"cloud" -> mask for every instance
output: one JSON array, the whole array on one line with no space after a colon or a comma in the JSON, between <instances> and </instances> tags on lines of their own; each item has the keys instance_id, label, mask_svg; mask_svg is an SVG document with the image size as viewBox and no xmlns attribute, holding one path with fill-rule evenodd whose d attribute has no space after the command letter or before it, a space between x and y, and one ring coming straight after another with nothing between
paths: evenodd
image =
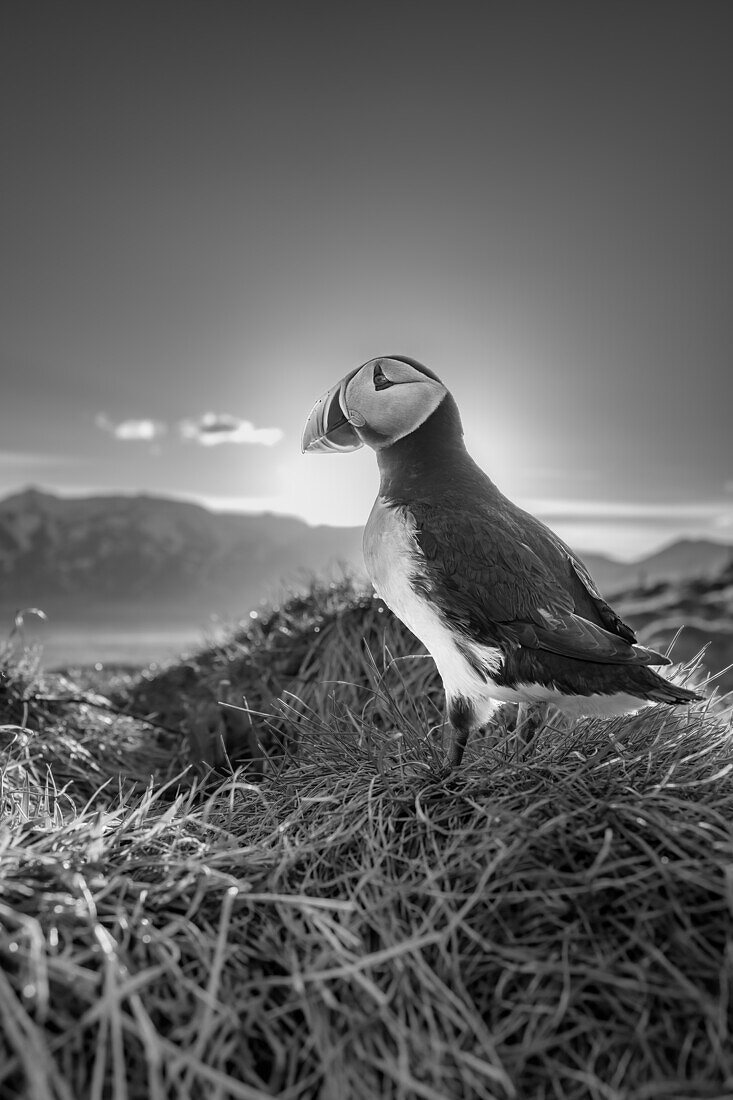
<instances>
[{"instance_id":1,"label":"cloud","mask_svg":"<svg viewBox=\"0 0 733 1100\"><path fill-rule=\"evenodd\" d=\"M272 446L281 440L284 434L280 428L256 428L252 423L229 414L219 414L208 412L199 417L180 421L178 426L182 439L193 441L205 446L212 446L224 443ZM151 442L166 434L169 427L163 422L147 418L126 420L115 423L103 411L95 417L95 424L101 430L124 442L136 441Z\"/></svg>"},{"instance_id":2,"label":"cloud","mask_svg":"<svg viewBox=\"0 0 733 1100\"><path fill-rule=\"evenodd\" d=\"M167 426L162 422L151 419L133 419L125 420L115 424L103 413L99 413L95 419L96 426L122 441L151 441L167 433Z\"/></svg>"},{"instance_id":3,"label":"cloud","mask_svg":"<svg viewBox=\"0 0 733 1100\"><path fill-rule=\"evenodd\" d=\"M284 433L278 428L257 428L249 421L240 419L229 414L217 414L210 412L195 420L189 419L180 422L179 429L184 439L191 440L205 446L212 446L225 443L272 446L282 439Z\"/></svg>"}]
</instances>

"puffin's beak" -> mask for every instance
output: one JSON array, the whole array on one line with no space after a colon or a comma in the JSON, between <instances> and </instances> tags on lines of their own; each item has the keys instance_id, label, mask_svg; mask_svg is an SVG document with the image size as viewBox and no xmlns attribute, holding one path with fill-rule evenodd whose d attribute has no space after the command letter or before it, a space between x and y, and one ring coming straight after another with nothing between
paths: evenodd
<instances>
[{"instance_id":1,"label":"puffin's beak","mask_svg":"<svg viewBox=\"0 0 733 1100\"><path fill-rule=\"evenodd\" d=\"M350 373L316 402L305 424L301 444L302 452L346 452L358 449L363 443L347 418L343 401L346 386L357 371Z\"/></svg>"}]
</instances>

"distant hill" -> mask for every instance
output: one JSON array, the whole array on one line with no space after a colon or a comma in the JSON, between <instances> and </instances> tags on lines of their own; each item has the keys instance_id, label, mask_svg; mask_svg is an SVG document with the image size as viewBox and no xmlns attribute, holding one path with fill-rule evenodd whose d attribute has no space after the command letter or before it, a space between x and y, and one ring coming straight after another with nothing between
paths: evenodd
<instances>
[{"instance_id":1,"label":"distant hill","mask_svg":"<svg viewBox=\"0 0 733 1100\"><path fill-rule=\"evenodd\" d=\"M654 554L635 564L637 570L646 573L648 579L663 578L681 578L699 576L711 576L718 573L733 560L733 545L705 540L682 539L671 544Z\"/></svg>"},{"instance_id":2,"label":"distant hill","mask_svg":"<svg viewBox=\"0 0 733 1100\"><path fill-rule=\"evenodd\" d=\"M0 610L37 605L57 619L80 621L191 623L206 620L212 613L233 617L243 614L281 581L303 580L304 573L322 573L342 562L356 569L361 566L361 528L310 527L299 519L288 516L217 514L195 504L150 496L116 496L67 499L31 489L0 501Z\"/></svg>"},{"instance_id":3,"label":"distant hill","mask_svg":"<svg viewBox=\"0 0 733 1100\"><path fill-rule=\"evenodd\" d=\"M706 540L681 539L650 555L630 562L623 562L593 553L580 554L603 593L610 593L638 585L666 579L675 580L692 577L709 577L717 574L733 560L733 545Z\"/></svg>"}]
</instances>

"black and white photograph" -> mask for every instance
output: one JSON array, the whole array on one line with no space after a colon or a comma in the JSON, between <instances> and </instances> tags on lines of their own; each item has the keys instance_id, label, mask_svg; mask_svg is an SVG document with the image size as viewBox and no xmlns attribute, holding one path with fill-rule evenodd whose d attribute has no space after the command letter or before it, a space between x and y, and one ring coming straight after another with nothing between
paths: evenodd
<instances>
[{"instance_id":1,"label":"black and white photograph","mask_svg":"<svg viewBox=\"0 0 733 1100\"><path fill-rule=\"evenodd\" d=\"M5 0L0 11L0 1096L13 1100L717 1100L733 1096L733 19L725 0L617 3L541 0L355 5L327 0Z\"/></svg>"}]
</instances>

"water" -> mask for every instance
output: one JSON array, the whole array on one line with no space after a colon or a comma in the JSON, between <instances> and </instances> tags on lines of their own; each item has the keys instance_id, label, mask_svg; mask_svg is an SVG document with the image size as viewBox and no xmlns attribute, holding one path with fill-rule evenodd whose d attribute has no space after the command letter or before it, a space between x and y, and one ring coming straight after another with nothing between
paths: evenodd
<instances>
[{"instance_id":1,"label":"water","mask_svg":"<svg viewBox=\"0 0 733 1100\"><path fill-rule=\"evenodd\" d=\"M142 667L152 663L163 664L186 653L190 653L216 641L213 629L201 626L187 626L163 628L112 629L96 626L73 626L45 623L26 627L25 632L25 643L42 648L42 666L49 671L70 666L119 665Z\"/></svg>"}]
</instances>

